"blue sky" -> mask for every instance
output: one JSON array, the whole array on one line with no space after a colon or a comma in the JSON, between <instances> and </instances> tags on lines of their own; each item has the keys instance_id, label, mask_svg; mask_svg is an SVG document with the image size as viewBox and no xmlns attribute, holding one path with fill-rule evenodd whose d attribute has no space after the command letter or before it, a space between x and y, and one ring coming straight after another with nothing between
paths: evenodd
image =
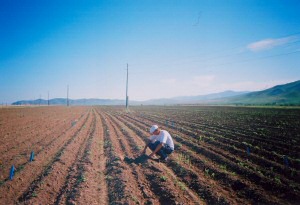
<instances>
[{"instance_id":1,"label":"blue sky","mask_svg":"<svg viewBox=\"0 0 300 205\"><path fill-rule=\"evenodd\" d=\"M51 98L66 97L67 84L70 86L70 98L102 98L125 99L126 64L129 63L129 99L140 100L179 96L207 94L226 90L245 91L252 91L265 89L274 85L300 80L300 1L262 1L258 0L232 1L210 1L160 1L153 0L149 1L60 1L56 0L32 1L6 1L0 0L0 103L12 102L25 99L47 98L48 90Z\"/></svg>"}]
</instances>

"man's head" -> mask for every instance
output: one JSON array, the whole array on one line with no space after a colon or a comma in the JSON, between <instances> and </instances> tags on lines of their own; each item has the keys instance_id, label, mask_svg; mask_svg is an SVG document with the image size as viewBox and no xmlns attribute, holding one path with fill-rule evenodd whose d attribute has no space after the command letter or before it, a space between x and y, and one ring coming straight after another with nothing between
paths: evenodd
<instances>
[{"instance_id":1,"label":"man's head","mask_svg":"<svg viewBox=\"0 0 300 205\"><path fill-rule=\"evenodd\" d=\"M159 129L157 125L153 125L150 129L150 133L154 135L158 135L159 133Z\"/></svg>"}]
</instances>

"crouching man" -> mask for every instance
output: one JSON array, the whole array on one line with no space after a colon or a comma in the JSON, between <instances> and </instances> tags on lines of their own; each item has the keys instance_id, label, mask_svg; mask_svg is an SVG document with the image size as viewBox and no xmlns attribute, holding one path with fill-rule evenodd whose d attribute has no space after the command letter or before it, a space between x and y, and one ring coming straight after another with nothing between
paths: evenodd
<instances>
[{"instance_id":1,"label":"crouching man","mask_svg":"<svg viewBox=\"0 0 300 205\"><path fill-rule=\"evenodd\" d=\"M166 161L168 160L168 155L170 155L174 150L174 145L173 140L171 136L167 131L159 129L157 125L153 125L150 129L150 133L153 135L148 139L150 140L148 144L147 143L143 151L143 154L147 153L146 152L147 147L149 147L152 151L152 152L149 156L151 159L155 154L159 155L161 160Z\"/></svg>"}]
</instances>

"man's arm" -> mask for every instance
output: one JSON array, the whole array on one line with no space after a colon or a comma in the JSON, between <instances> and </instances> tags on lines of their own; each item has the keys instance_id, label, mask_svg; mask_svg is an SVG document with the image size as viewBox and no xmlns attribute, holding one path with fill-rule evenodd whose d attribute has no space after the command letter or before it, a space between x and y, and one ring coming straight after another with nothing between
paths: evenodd
<instances>
[{"instance_id":1,"label":"man's arm","mask_svg":"<svg viewBox=\"0 0 300 205\"><path fill-rule=\"evenodd\" d=\"M145 154L146 152L146 150L148 146L151 142L151 140L149 140L149 141L145 146L143 151L142 154Z\"/></svg>"},{"instance_id":2,"label":"man's arm","mask_svg":"<svg viewBox=\"0 0 300 205\"><path fill-rule=\"evenodd\" d=\"M149 157L153 157L163 146L164 143L160 143L156 148L149 156Z\"/></svg>"}]
</instances>

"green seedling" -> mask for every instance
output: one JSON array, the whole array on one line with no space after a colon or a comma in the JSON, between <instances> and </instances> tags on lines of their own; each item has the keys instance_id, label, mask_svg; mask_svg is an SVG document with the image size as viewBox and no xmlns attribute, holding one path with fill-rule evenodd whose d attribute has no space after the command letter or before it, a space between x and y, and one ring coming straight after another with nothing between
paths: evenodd
<instances>
[{"instance_id":1,"label":"green seedling","mask_svg":"<svg viewBox=\"0 0 300 205\"><path fill-rule=\"evenodd\" d=\"M277 184L281 184L281 181L279 177L277 176L276 175L274 179Z\"/></svg>"},{"instance_id":2,"label":"green seedling","mask_svg":"<svg viewBox=\"0 0 300 205\"><path fill-rule=\"evenodd\" d=\"M209 175L209 171L211 171L207 168L205 168L205 175L209 176L207 175Z\"/></svg>"},{"instance_id":3,"label":"green seedling","mask_svg":"<svg viewBox=\"0 0 300 205\"><path fill-rule=\"evenodd\" d=\"M82 173L79 177L77 182L78 184L86 181L86 179L84 175Z\"/></svg>"},{"instance_id":4,"label":"green seedling","mask_svg":"<svg viewBox=\"0 0 300 205\"><path fill-rule=\"evenodd\" d=\"M220 165L220 167L219 165L220 169L225 170L223 171L227 171L227 165Z\"/></svg>"},{"instance_id":5,"label":"green seedling","mask_svg":"<svg viewBox=\"0 0 300 205\"><path fill-rule=\"evenodd\" d=\"M234 172L231 172L229 173L233 176L234 176L238 175Z\"/></svg>"},{"instance_id":6,"label":"green seedling","mask_svg":"<svg viewBox=\"0 0 300 205\"><path fill-rule=\"evenodd\" d=\"M161 176L160 179L162 181L166 181L167 179L167 177L165 176Z\"/></svg>"},{"instance_id":7,"label":"green seedling","mask_svg":"<svg viewBox=\"0 0 300 205\"><path fill-rule=\"evenodd\" d=\"M177 184L182 191L185 191L186 189L185 185L181 182L178 181Z\"/></svg>"},{"instance_id":8,"label":"green seedling","mask_svg":"<svg viewBox=\"0 0 300 205\"><path fill-rule=\"evenodd\" d=\"M132 196L131 194L130 198L137 204L139 204L139 201L136 196Z\"/></svg>"}]
</instances>

